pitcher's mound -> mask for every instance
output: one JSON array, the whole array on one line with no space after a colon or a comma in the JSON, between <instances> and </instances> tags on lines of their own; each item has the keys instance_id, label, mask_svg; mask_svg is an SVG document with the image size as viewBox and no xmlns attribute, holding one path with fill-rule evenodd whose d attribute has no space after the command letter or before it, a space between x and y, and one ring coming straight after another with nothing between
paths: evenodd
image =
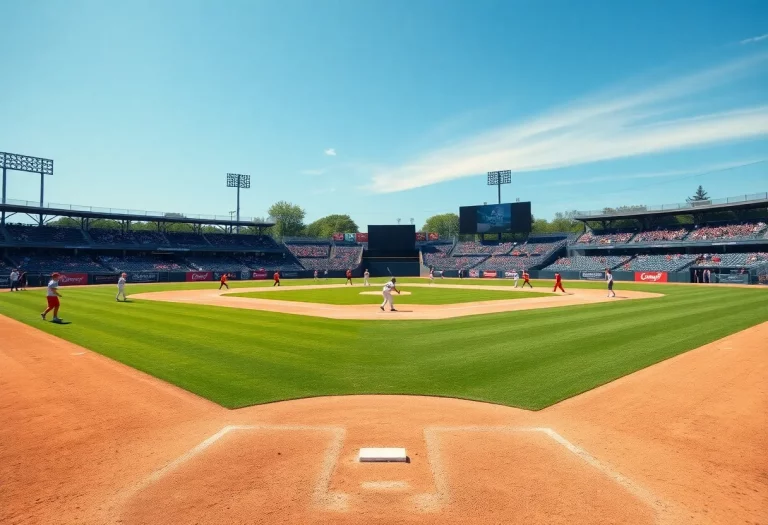
<instances>
[{"instance_id":1,"label":"pitcher's mound","mask_svg":"<svg viewBox=\"0 0 768 525\"><path fill-rule=\"evenodd\" d=\"M380 291L366 291L360 292L360 295L374 295L381 296L382 292L382 291L378 290ZM411 295L411 292L407 291L402 291L400 295ZM393 293L394 296L397 296L399 294Z\"/></svg>"}]
</instances>

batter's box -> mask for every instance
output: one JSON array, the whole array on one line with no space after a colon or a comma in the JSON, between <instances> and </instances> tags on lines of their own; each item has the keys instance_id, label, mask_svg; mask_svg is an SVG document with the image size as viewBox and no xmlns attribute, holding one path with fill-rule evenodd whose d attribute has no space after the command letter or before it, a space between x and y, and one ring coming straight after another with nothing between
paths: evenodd
<instances>
[{"instance_id":1,"label":"batter's box","mask_svg":"<svg viewBox=\"0 0 768 525\"><path fill-rule=\"evenodd\" d=\"M663 522L667 506L637 484L602 464L589 454L549 428L507 427L502 426L482 427L428 427L424 432L428 457L434 478L435 492L417 494L412 501L422 512L461 516L471 522L503 517L503 523L592 524L596 522L646 524Z\"/></svg>"},{"instance_id":2,"label":"batter's box","mask_svg":"<svg viewBox=\"0 0 768 525\"><path fill-rule=\"evenodd\" d=\"M236 523L249 516L280 517L279 521L290 520L291 513L311 509L341 511L346 509L347 495L329 491L329 481L343 446L345 430L338 427L275 425L243 425L226 427L187 453L151 475L128 496L123 517L127 523Z\"/></svg>"}]
</instances>

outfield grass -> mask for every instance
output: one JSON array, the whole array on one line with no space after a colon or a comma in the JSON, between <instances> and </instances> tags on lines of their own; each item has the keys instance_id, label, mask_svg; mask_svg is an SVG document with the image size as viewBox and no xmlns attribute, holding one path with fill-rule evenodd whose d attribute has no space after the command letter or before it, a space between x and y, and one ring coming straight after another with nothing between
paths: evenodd
<instances>
[{"instance_id":1,"label":"outfield grass","mask_svg":"<svg viewBox=\"0 0 768 525\"><path fill-rule=\"evenodd\" d=\"M38 318L45 302L44 290L0 294L0 313L93 350L226 406L234 407L309 396L344 394L417 394L459 397L533 409L544 407L670 357L768 320L768 289L616 283L618 289L646 290L666 294L663 298L504 313L433 321L343 321L248 310L144 301L114 302L115 287L62 288L62 316L73 324L59 326ZM180 289L217 288L215 282L154 285L129 285L128 293ZM603 288L605 283L565 282L565 288ZM486 284L490 281L444 280L466 284ZM255 284L232 282L233 288ZM284 281L286 285L303 284L296 281ZM493 285L509 282L495 279Z\"/></svg>"},{"instance_id":2,"label":"outfield grass","mask_svg":"<svg viewBox=\"0 0 768 525\"><path fill-rule=\"evenodd\" d=\"M342 288L281 290L275 293L253 292L232 293L231 295L242 297L338 305L375 305L382 302L381 287L377 286L364 287L355 286ZM410 288L406 285L400 285L401 290L410 294L399 295L394 292L393 297L396 303L401 304L436 305L484 301L533 298L551 295L547 293L531 292L512 292L476 289L472 290L445 288L441 289L437 284L429 288L417 287ZM361 292L371 292L376 295L361 294Z\"/></svg>"}]
</instances>

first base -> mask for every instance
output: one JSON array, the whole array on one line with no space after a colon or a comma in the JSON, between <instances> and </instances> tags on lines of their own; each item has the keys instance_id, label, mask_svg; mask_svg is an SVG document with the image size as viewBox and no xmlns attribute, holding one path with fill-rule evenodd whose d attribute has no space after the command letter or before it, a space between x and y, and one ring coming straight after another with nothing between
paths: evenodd
<instances>
[{"instance_id":1,"label":"first base","mask_svg":"<svg viewBox=\"0 0 768 525\"><path fill-rule=\"evenodd\" d=\"M407 460L406 452L405 448L361 448L359 452L358 458L360 462L406 462Z\"/></svg>"}]
</instances>

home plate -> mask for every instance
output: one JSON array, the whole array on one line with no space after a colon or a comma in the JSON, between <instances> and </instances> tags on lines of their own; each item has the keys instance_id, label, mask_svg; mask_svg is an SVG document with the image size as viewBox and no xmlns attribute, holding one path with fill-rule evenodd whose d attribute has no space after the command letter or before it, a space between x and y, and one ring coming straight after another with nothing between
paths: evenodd
<instances>
[{"instance_id":1,"label":"home plate","mask_svg":"<svg viewBox=\"0 0 768 525\"><path fill-rule=\"evenodd\" d=\"M380 296L382 295L382 291L364 291L359 293L361 294L359 295L373 295ZM401 294L398 294L394 293L393 295L395 298L399 295L411 295L411 292L407 291L401 291Z\"/></svg>"},{"instance_id":2,"label":"home plate","mask_svg":"<svg viewBox=\"0 0 768 525\"><path fill-rule=\"evenodd\" d=\"M358 458L360 462L407 462L406 449L404 448L361 448L359 452Z\"/></svg>"}]
</instances>

